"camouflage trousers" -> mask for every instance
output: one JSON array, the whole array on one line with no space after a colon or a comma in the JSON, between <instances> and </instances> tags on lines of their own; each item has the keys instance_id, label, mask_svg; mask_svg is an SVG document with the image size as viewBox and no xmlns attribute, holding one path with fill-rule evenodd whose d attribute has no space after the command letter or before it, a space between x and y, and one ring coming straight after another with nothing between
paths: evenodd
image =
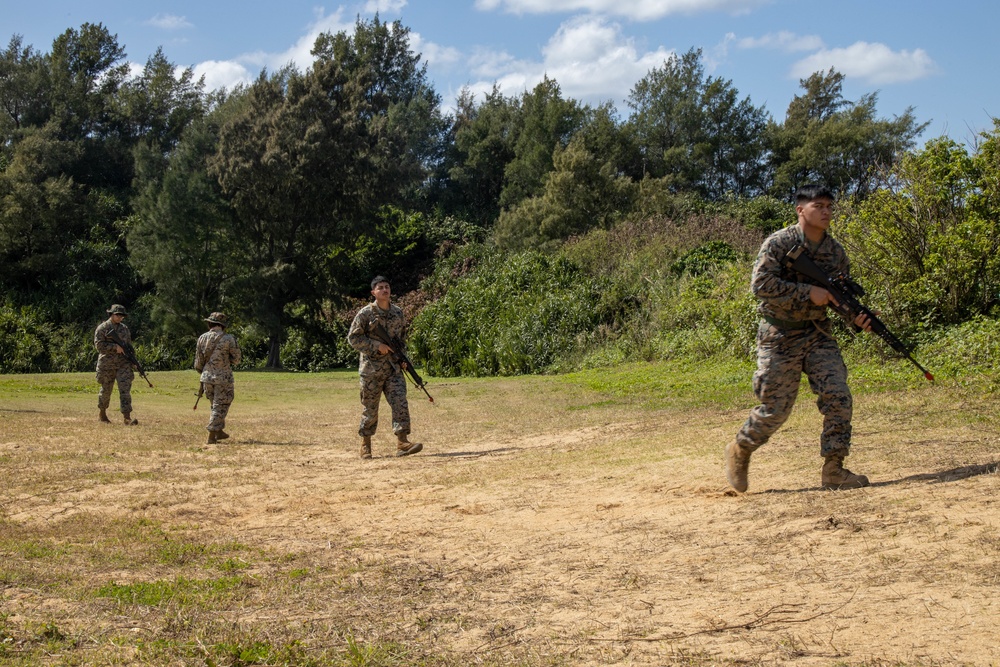
<instances>
[{"instance_id":1,"label":"camouflage trousers","mask_svg":"<svg viewBox=\"0 0 1000 667\"><path fill-rule=\"evenodd\" d=\"M111 396L115 382L117 381L120 399L120 409L122 413L130 413L132 409L131 389L134 376L134 372L130 365L124 365L117 367L103 368L97 371L96 378L101 387L98 394L98 407L102 410L109 408Z\"/></svg>"},{"instance_id":2,"label":"camouflage trousers","mask_svg":"<svg viewBox=\"0 0 1000 667\"><path fill-rule=\"evenodd\" d=\"M762 322L758 330L757 343L758 366L753 378L753 390L760 404L752 410L736 437L737 442L751 451L763 445L789 417L797 397L802 374L806 374L811 389L817 397L817 405L824 419L819 451L823 457L836 453L847 456L851 442L852 397L847 382L847 371L836 341L830 334L813 326L802 329L781 329Z\"/></svg>"},{"instance_id":3,"label":"camouflage trousers","mask_svg":"<svg viewBox=\"0 0 1000 667\"><path fill-rule=\"evenodd\" d=\"M398 435L408 435L410 431L410 418L406 393L406 381L402 373L388 367L369 375L360 376L360 394L363 411L358 432L362 437L375 435L378 424L379 403L383 393L391 409L393 434Z\"/></svg>"},{"instance_id":4,"label":"camouflage trousers","mask_svg":"<svg viewBox=\"0 0 1000 667\"><path fill-rule=\"evenodd\" d=\"M204 383L204 389L206 398L211 402L211 412L209 422L206 428L209 431L218 431L224 429L228 412L233 401L235 393L234 388L234 383L227 382L215 384Z\"/></svg>"}]
</instances>

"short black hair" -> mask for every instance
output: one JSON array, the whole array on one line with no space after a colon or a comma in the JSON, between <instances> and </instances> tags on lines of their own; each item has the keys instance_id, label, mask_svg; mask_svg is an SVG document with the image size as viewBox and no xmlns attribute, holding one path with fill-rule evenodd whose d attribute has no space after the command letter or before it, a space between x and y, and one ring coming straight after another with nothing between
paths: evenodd
<instances>
[{"instance_id":1,"label":"short black hair","mask_svg":"<svg viewBox=\"0 0 1000 667\"><path fill-rule=\"evenodd\" d=\"M371 284L371 289L374 290L378 283L382 283L391 284L389 280L385 277L381 275L377 275L372 279Z\"/></svg>"},{"instance_id":2,"label":"short black hair","mask_svg":"<svg viewBox=\"0 0 1000 667\"><path fill-rule=\"evenodd\" d=\"M809 184L799 187L795 194L795 199L796 205L804 204L815 200L824 198L832 201L836 200L834 194L828 187L817 184Z\"/></svg>"}]
</instances>

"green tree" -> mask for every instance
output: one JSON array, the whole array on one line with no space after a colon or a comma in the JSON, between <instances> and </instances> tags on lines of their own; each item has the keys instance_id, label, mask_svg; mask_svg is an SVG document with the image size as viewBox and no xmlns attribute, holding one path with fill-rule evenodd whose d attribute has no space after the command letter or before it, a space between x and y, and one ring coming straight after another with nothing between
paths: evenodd
<instances>
[{"instance_id":1,"label":"green tree","mask_svg":"<svg viewBox=\"0 0 1000 667\"><path fill-rule=\"evenodd\" d=\"M437 197L443 212L472 221L484 228L492 227L500 213L500 198L504 188L506 167L515 157L516 124L519 113L517 100L504 97L498 87L494 87L481 103L477 105L473 96L466 88L459 94L453 129L453 140L445 157L438 180L439 190Z\"/></svg>"},{"instance_id":2,"label":"green tree","mask_svg":"<svg viewBox=\"0 0 1000 667\"><path fill-rule=\"evenodd\" d=\"M79 187L64 170L79 157L80 149L78 143L59 140L53 127L21 130L19 141L9 151L8 165L0 172L0 282L8 294L16 294L20 303L33 302L32 294L47 295L55 282L69 270L64 258L66 241L86 233L86 222L77 216L83 198Z\"/></svg>"},{"instance_id":3,"label":"green tree","mask_svg":"<svg viewBox=\"0 0 1000 667\"><path fill-rule=\"evenodd\" d=\"M189 125L167 163L155 142L137 151L137 180L141 185L135 203L135 215L127 237L130 261L143 278L157 286L150 307L152 317L162 330L173 335L193 335L203 330L202 316L227 305L226 288L239 272L231 246L239 242L233 235L234 220L232 211L217 181L209 176L207 163L217 150L219 126L227 109L221 108Z\"/></svg>"},{"instance_id":4,"label":"green tree","mask_svg":"<svg viewBox=\"0 0 1000 667\"><path fill-rule=\"evenodd\" d=\"M123 138L130 143L140 143L156 146L159 151L165 154L177 145L184 130L195 120L203 116L207 110L203 79L195 81L193 70L187 67L177 76L176 66L167 59L161 48L148 59L141 73L124 83L115 99L117 115L121 118Z\"/></svg>"},{"instance_id":5,"label":"green tree","mask_svg":"<svg viewBox=\"0 0 1000 667\"><path fill-rule=\"evenodd\" d=\"M915 139L928 125L916 123L912 107L891 120L876 118L877 93L865 94L856 104L845 100L842 94L843 75L831 69L825 73L818 72L799 82L806 92L795 97L789 105L784 122L780 125L772 121L767 132L774 174L772 193L778 196L788 196L804 183L821 182L845 194L861 198L868 196L877 186L880 167L892 167L914 146Z\"/></svg>"},{"instance_id":6,"label":"green tree","mask_svg":"<svg viewBox=\"0 0 1000 667\"><path fill-rule=\"evenodd\" d=\"M535 88L523 94L520 101L520 109L515 126L516 139L513 144L513 157L506 165L504 171L504 184L499 203L501 208L511 208L527 198L539 194L545 185L545 177L553 169L553 155L557 147L565 148L574 134L583 126L587 112L576 101L564 99L557 81L545 77Z\"/></svg>"},{"instance_id":7,"label":"green tree","mask_svg":"<svg viewBox=\"0 0 1000 667\"><path fill-rule=\"evenodd\" d=\"M850 249L856 270L875 303L884 304L893 317L903 320L911 329L960 323L977 315L987 314L997 303L1000 286L1000 229L995 222L1000 211L1000 193L996 185L1000 177L1000 124L987 134L972 156L965 146L944 137L928 142L923 150L907 155L883 180L886 184L860 203L847 204L834 230Z\"/></svg>"},{"instance_id":8,"label":"green tree","mask_svg":"<svg viewBox=\"0 0 1000 667\"><path fill-rule=\"evenodd\" d=\"M0 139L0 145L5 146L9 145L15 131L32 126L36 126L44 122L47 107L46 100L48 70L45 58L31 46L24 46L22 36L14 35L10 40L6 49L0 52Z\"/></svg>"},{"instance_id":9,"label":"green tree","mask_svg":"<svg viewBox=\"0 0 1000 667\"><path fill-rule=\"evenodd\" d=\"M602 161L586 149L582 135L572 139L567 147L556 146L553 159L554 169L545 176L544 189L540 195L526 199L513 208L502 213L496 227L497 242L503 247L510 249L544 248L555 245L571 236L581 234L593 228L609 228L629 210L636 189L628 178L618 175L610 161Z\"/></svg>"},{"instance_id":10,"label":"green tree","mask_svg":"<svg viewBox=\"0 0 1000 667\"><path fill-rule=\"evenodd\" d=\"M69 29L54 40L50 56L51 102L52 112L64 138L98 140L112 134L118 129L114 101L119 90L128 73L128 64L124 62L125 52L111 33L101 24L84 23L79 30Z\"/></svg>"},{"instance_id":11,"label":"green tree","mask_svg":"<svg viewBox=\"0 0 1000 667\"><path fill-rule=\"evenodd\" d=\"M408 49L408 32L397 23L390 27L376 20L370 24L359 21L354 35L322 35L316 43L317 62L305 75L290 68L272 75L264 73L237 99L230 100L234 110L220 125L217 150L208 163L209 174L217 180L234 216L232 233L241 241L232 245L233 265L242 267L225 289L231 301L238 304L247 318L261 324L269 337L268 367L280 367L280 347L289 327L302 317L316 317L325 301L344 293L338 281L350 256L345 250L377 226L382 207L405 200L428 174L426 147L434 143L426 135L434 126L436 96L425 82L425 71ZM427 120L418 127L400 119L417 117Z\"/></svg>"},{"instance_id":12,"label":"green tree","mask_svg":"<svg viewBox=\"0 0 1000 667\"><path fill-rule=\"evenodd\" d=\"M448 122L441 113L440 100L427 75L427 65L410 47L410 30L397 21L390 23L382 22L377 15L371 21L357 20L352 34L342 31L336 34L323 33L319 36L312 51L320 63L336 63L349 83L363 98L364 103L356 105L359 119L366 124L368 133L378 144L378 167L384 172L395 172L395 176L386 180L406 184L404 188L390 188L382 192L383 196L415 195L411 189L423 183L427 175L441 163L448 138Z\"/></svg>"},{"instance_id":13,"label":"green tree","mask_svg":"<svg viewBox=\"0 0 1000 667\"><path fill-rule=\"evenodd\" d=\"M662 179L675 191L694 191L711 198L720 198L728 194L743 196L760 192L765 186L765 162L766 148L761 137L766 126L767 116L763 108L753 106L748 98L740 99L732 82L705 76L701 49L692 49L681 56L673 55L661 67L652 70L632 88L627 104L634 111L626 127L639 149L641 164L632 168L632 177Z\"/></svg>"}]
</instances>

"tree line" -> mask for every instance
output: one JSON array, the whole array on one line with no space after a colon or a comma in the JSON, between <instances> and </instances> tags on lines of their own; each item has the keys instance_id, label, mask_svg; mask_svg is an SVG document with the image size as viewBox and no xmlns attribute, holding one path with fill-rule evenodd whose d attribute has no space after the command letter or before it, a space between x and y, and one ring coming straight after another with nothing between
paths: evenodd
<instances>
[{"instance_id":1,"label":"tree line","mask_svg":"<svg viewBox=\"0 0 1000 667\"><path fill-rule=\"evenodd\" d=\"M185 359L179 343L202 330L201 318L210 311L224 309L258 345L262 365L279 368L289 356L312 357L311 365L338 365L348 360L329 341L343 336L343 311L365 295L371 274L390 273L397 293L424 288L412 305L441 296L425 285L445 264L461 277L460 248L475 243L497 253L554 252L586 235L640 220L722 212L744 227L766 230L788 223L787 199L798 185L816 181L829 184L857 208L892 185L892 170L906 161L924 127L910 109L891 119L879 118L874 91L853 102L843 98L843 75L831 69L808 76L780 120L741 94L732 82L708 75L698 48L671 57L632 86L623 116L611 102L590 106L564 96L557 81L548 78L520 94L508 95L496 87L480 99L466 89L447 113L403 24L357 20L352 33L321 34L313 46L314 63L304 72L290 65L230 90L208 91L191 69L179 69L160 49L133 75L115 35L99 23L67 29L44 54L14 35L0 55L0 286L3 292L0 338L20 342L0 370L75 370L91 358L88 341L74 344L111 302L128 303L156 345L147 350L154 366L175 367Z\"/></svg>"}]
</instances>

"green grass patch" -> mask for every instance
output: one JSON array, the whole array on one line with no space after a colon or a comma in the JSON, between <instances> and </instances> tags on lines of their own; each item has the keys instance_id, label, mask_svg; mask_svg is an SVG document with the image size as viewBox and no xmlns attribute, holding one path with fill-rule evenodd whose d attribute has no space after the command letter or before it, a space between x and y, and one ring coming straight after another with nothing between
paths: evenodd
<instances>
[{"instance_id":1,"label":"green grass patch","mask_svg":"<svg viewBox=\"0 0 1000 667\"><path fill-rule=\"evenodd\" d=\"M751 377L754 367L746 362L725 359L713 360L702 362L675 362L631 363L611 368L585 370L556 377L555 381L580 386L631 403L636 403L653 409L669 406L694 408L699 407L742 406L752 403ZM606 400L597 404L607 404Z\"/></svg>"},{"instance_id":2,"label":"green grass patch","mask_svg":"<svg viewBox=\"0 0 1000 667\"><path fill-rule=\"evenodd\" d=\"M246 583L242 577L229 576L213 579L196 580L178 577L173 580L163 580L130 584L119 584L111 581L93 592L95 597L112 599L124 605L160 606L168 602L174 602L185 606L192 605L202 605L223 599Z\"/></svg>"}]
</instances>

